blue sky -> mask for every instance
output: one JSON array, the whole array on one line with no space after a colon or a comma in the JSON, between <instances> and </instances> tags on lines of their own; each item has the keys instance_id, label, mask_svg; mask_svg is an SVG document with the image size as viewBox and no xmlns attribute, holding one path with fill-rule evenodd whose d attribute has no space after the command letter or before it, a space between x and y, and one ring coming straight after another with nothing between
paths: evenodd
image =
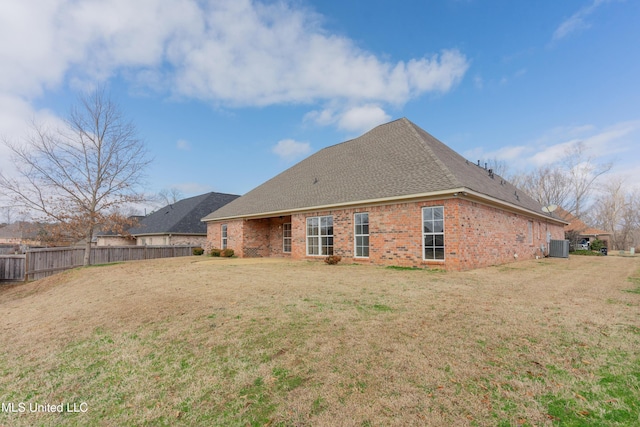
<instances>
[{"instance_id":1,"label":"blue sky","mask_svg":"<svg viewBox=\"0 0 640 427\"><path fill-rule=\"evenodd\" d=\"M356 137L376 125L405 116L470 160L497 159L506 162L511 172L552 162L569 146L582 140L595 160L616 162L610 176L625 176L629 185L640 185L640 25L640 1L601 0L481 1L477 0L403 1L375 0L364 1L302 0L289 1L123 0L3 0L0 13L0 135L19 140L31 118L55 121L66 113L80 91L105 84L130 119L134 121L154 160L148 171L146 192L177 186L186 196L212 191L243 194L317 150ZM4 148L0 148L0 168L7 174L12 170Z\"/></svg>"}]
</instances>

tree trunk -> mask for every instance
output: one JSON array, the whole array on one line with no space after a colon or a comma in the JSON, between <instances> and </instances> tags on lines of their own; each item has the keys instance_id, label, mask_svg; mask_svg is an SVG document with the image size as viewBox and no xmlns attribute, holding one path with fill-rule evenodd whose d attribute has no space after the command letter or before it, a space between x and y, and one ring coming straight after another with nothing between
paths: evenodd
<instances>
[{"instance_id":1,"label":"tree trunk","mask_svg":"<svg viewBox=\"0 0 640 427\"><path fill-rule=\"evenodd\" d=\"M83 262L83 265L86 266L90 265L91 245L93 233L93 227L91 227L85 239L86 239L85 250Z\"/></svg>"}]
</instances>

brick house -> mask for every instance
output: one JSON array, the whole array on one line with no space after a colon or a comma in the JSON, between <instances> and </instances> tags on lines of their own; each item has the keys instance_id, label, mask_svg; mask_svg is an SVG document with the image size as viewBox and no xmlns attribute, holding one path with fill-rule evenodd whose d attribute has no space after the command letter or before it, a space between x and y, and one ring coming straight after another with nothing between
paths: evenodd
<instances>
[{"instance_id":1,"label":"brick house","mask_svg":"<svg viewBox=\"0 0 640 427\"><path fill-rule=\"evenodd\" d=\"M568 223L564 228L565 236L573 247L577 248L583 241L590 245L590 243L597 239L604 241L604 246L609 247L609 242L611 235L609 232L592 227L588 225L583 221L565 210L561 207L558 207L554 214Z\"/></svg>"},{"instance_id":2,"label":"brick house","mask_svg":"<svg viewBox=\"0 0 640 427\"><path fill-rule=\"evenodd\" d=\"M546 255L549 239L564 239L563 221L542 211L541 205L490 170L469 161L405 118L379 126L356 139L322 149L244 195L203 218L207 225L207 248L232 248L239 257L289 257L293 259L320 259L332 254L339 255L347 262L424 267L464 270Z\"/></svg>"},{"instance_id":3,"label":"brick house","mask_svg":"<svg viewBox=\"0 0 640 427\"><path fill-rule=\"evenodd\" d=\"M228 194L212 192L200 195L183 199L172 204L167 205L148 215L138 218L138 224L128 230L129 236L123 236L111 233L103 233L98 235L97 246L140 245L199 245L204 246L206 242L206 226L202 223L201 218L208 213L221 207L240 196Z\"/></svg>"}]
</instances>

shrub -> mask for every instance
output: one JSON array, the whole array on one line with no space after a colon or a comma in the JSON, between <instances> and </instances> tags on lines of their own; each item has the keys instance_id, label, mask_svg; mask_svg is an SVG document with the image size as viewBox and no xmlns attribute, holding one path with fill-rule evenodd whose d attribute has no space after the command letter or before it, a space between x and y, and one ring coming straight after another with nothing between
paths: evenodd
<instances>
[{"instance_id":1,"label":"shrub","mask_svg":"<svg viewBox=\"0 0 640 427\"><path fill-rule=\"evenodd\" d=\"M222 250L221 249L213 248L210 253L212 257L220 257L221 255Z\"/></svg>"},{"instance_id":2,"label":"shrub","mask_svg":"<svg viewBox=\"0 0 640 427\"><path fill-rule=\"evenodd\" d=\"M591 242L591 250L596 251L600 251L600 249L604 247L604 243L603 241L599 239L596 239Z\"/></svg>"},{"instance_id":3,"label":"shrub","mask_svg":"<svg viewBox=\"0 0 640 427\"><path fill-rule=\"evenodd\" d=\"M196 247L192 249L192 250L193 255L202 255L204 253L204 249L200 247Z\"/></svg>"},{"instance_id":4,"label":"shrub","mask_svg":"<svg viewBox=\"0 0 640 427\"><path fill-rule=\"evenodd\" d=\"M221 251L220 256L225 257L232 257L234 254L234 250L229 248L228 248Z\"/></svg>"},{"instance_id":5,"label":"shrub","mask_svg":"<svg viewBox=\"0 0 640 427\"><path fill-rule=\"evenodd\" d=\"M332 255L325 258L324 262L329 265L333 265L338 264L341 260L341 256L333 255Z\"/></svg>"}]
</instances>

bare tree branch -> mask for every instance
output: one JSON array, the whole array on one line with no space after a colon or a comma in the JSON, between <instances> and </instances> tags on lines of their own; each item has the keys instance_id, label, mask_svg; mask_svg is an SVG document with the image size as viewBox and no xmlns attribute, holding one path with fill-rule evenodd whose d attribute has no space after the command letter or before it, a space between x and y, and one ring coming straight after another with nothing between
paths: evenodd
<instances>
[{"instance_id":1,"label":"bare tree branch","mask_svg":"<svg viewBox=\"0 0 640 427\"><path fill-rule=\"evenodd\" d=\"M112 229L117 228L126 221L118 212L118 208L128 204L144 201L146 197L137 189L141 186L144 170L149 162L144 144L137 136L137 131L132 122L126 120L117 105L101 89L80 98L78 104L72 108L63 128L51 129L41 124L32 123L33 133L20 144L3 141L10 150L17 170L17 177L11 177L0 174L0 189L11 198L13 204L39 214L42 220L56 223L55 231L66 236L86 239L85 266L89 261L91 238L97 227Z\"/></svg>"}]
</instances>

